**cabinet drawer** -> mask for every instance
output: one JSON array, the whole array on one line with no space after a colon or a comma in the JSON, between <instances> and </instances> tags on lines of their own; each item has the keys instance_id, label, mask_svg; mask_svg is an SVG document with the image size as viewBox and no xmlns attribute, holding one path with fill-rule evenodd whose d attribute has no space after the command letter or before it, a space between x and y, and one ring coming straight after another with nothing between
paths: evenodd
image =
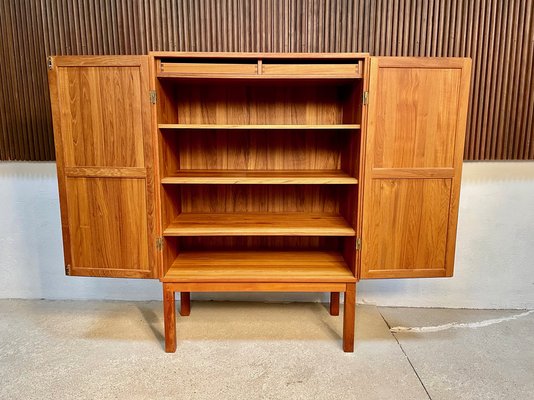
<instances>
[{"instance_id":1,"label":"cabinet drawer","mask_svg":"<svg viewBox=\"0 0 534 400\"><path fill-rule=\"evenodd\" d=\"M190 76L219 75L257 75L257 63L251 63L202 63L186 62L188 63L172 62L161 62L159 66L159 75L181 75Z\"/></svg>"},{"instance_id":2,"label":"cabinet drawer","mask_svg":"<svg viewBox=\"0 0 534 400\"><path fill-rule=\"evenodd\" d=\"M264 63L262 66L262 75L294 76L296 77L301 76L333 77L360 77L360 69L358 64L279 64L270 64Z\"/></svg>"}]
</instances>

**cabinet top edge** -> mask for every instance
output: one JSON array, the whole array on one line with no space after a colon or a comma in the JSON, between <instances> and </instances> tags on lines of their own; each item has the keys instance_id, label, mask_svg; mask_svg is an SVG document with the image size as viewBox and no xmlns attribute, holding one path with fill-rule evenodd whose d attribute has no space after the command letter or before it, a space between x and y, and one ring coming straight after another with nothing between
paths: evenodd
<instances>
[{"instance_id":1,"label":"cabinet top edge","mask_svg":"<svg viewBox=\"0 0 534 400\"><path fill-rule=\"evenodd\" d=\"M429 60L433 60L437 61L444 60L472 60L472 57L452 56L369 56L372 58L378 60L401 60L399 61L408 60L422 60L420 61Z\"/></svg>"},{"instance_id":2,"label":"cabinet top edge","mask_svg":"<svg viewBox=\"0 0 534 400\"><path fill-rule=\"evenodd\" d=\"M157 58L211 58L246 58L277 59L277 58L284 59L344 59L365 58L369 58L369 53L304 53L288 52L284 53L256 52L182 52L160 51L151 51L148 55Z\"/></svg>"}]
</instances>

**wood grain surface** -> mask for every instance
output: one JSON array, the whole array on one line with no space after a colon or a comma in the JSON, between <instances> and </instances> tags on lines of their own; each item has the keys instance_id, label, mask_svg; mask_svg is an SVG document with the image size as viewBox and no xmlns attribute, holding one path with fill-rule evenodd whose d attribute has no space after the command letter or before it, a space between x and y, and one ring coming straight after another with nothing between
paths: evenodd
<instances>
[{"instance_id":1,"label":"wood grain surface","mask_svg":"<svg viewBox=\"0 0 534 400\"><path fill-rule=\"evenodd\" d=\"M176 108L176 117L169 115L170 120L160 120L159 123L241 125L245 124L260 125L326 125L348 123L358 123L354 121L343 121L343 114L342 99L347 96L350 86L340 84L329 85L320 81L314 84L296 83L289 81L270 82L228 81L221 79L215 84L205 81L194 83L177 81L174 85L165 86L163 90L171 97Z\"/></svg>"},{"instance_id":2,"label":"wood grain surface","mask_svg":"<svg viewBox=\"0 0 534 400\"><path fill-rule=\"evenodd\" d=\"M365 161L361 278L371 278L452 276L453 271L458 203L470 76L471 60L459 58L447 59L397 58L379 57L371 59L370 94Z\"/></svg>"},{"instance_id":3,"label":"wood grain surface","mask_svg":"<svg viewBox=\"0 0 534 400\"><path fill-rule=\"evenodd\" d=\"M173 176L177 171L214 169L218 170L241 170L246 171L307 170L311 171L318 170L318 178L323 170L337 171L341 170L354 177L351 161L354 137L359 135L359 131L322 131L308 130L296 131L274 130L270 131L256 130L231 131L223 130L193 131L166 132L162 135L164 143L163 154L165 161L166 176Z\"/></svg>"},{"instance_id":4,"label":"wood grain surface","mask_svg":"<svg viewBox=\"0 0 534 400\"><path fill-rule=\"evenodd\" d=\"M122 269L138 271L146 275L150 273L152 267L149 262L146 198L146 185L144 179L136 179L122 178L118 179L98 178L67 178L67 185L66 206L68 211L70 238L72 249L72 269L93 269L111 270L110 277Z\"/></svg>"},{"instance_id":5,"label":"wood grain surface","mask_svg":"<svg viewBox=\"0 0 534 400\"><path fill-rule=\"evenodd\" d=\"M87 66L83 66L86 58L70 57L69 67L63 67L61 62L57 67L61 93L59 99L62 117L61 129L64 147L66 167L89 166L144 167L144 154L143 143L144 129L141 97L147 94L141 91L140 67L96 66L92 62ZM77 59L80 66L73 66Z\"/></svg>"},{"instance_id":6,"label":"wood grain surface","mask_svg":"<svg viewBox=\"0 0 534 400\"><path fill-rule=\"evenodd\" d=\"M164 236L286 236L354 236L354 230L343 217L335 214L303 213L226 213L222 214L208 213L204 214L194 213L182 213L164 229Z\"/></svg>"},{"instance_id":7,"label":"wood grain surface","mask_svg":"<svg viewBox=\"0 0 534 400\"><path fill-rule=\"evenodd\" d=\"M164 177L161 181L164 184L208 184L212 185L219 184L283 184L287 185L294 184L347 184L354 185L358 183L357 179L341 171L330 170L233 170L194 169L190 170L182 170L175 173L171 176Z\"/></svg>"},{"instance_id":8,"label":"wood grain surface","mask_svg":"<svg viewBox=\"0 0 534 400\"><path fill-rule=\"evenodd\" d=\"M150 107L148 95L148 56L115 57L111 56L69 56L52 58L52 68L49 73L54 125L66 271L70 275L149 278L157 276L155 252L155 238L156 222L154 192L154 148L150 128Z\"/></svg>"},{"instance_id":9,"label":"wood grain surface","mask_svg":"<svg viewBox=\"0 0 534 400\"><path fill-rule=\"evenodd\" d=\"M250 212L271 213L322 213L339 214L344 211L343 203L350 191L354 189L353 185L273 185L267 184L259 185L252 184L248 185L182 185L178 188L167 188L170 193L169 197L180 201L180 210L184 213L246 213Z\"/></svg>"},{"instance_id":10,"label":"wood grain surface","mask_svg":"<svg viewBox=\"0 0 534 400\"><path fill-rule=\"evenodd\" d=\"M355 277L347 266L341 254L333 252L309 251L244 251L196 252L184 251L178 255L164 277L162 281L175 282L316 282L355 282Z\"/></svg>"}]
</instances>

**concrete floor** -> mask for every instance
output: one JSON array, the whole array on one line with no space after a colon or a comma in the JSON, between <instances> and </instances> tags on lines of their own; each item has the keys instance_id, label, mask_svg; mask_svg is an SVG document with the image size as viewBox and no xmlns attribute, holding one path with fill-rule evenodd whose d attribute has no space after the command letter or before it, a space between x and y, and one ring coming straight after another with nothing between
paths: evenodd
<instances>
[{"instance_id":1,"label":"concrete floor","mask_svg":"<svg viewBox=\"0 0 534 400\"><path fill-rule=\"evenodd\" d=\"M380 308L366 305L357 305L355 353L343 353L341 347L342 317L330 317L325 305L305 303L279 304L215 302L193 302L191 317L178 318L178 349L174 355L163 352L162 305L157 302L37 301L1 300L0 305L0 399L412 399L533 399L534 394L534 313L515 311ZM430 327L431 332L407 331L401 327ZM453 322L465 325L438 327Z\"/></svg>"}]
</instances>

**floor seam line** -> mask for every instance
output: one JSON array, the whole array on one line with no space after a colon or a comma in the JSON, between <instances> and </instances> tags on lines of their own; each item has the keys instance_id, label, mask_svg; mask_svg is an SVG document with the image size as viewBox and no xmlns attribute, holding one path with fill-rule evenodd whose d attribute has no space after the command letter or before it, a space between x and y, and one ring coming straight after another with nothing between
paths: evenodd
<instances>
[{"instance_id":1,"label":"floor seam line","mask_svg":"<svg viewBox=\"0 0 534 400\"><path fill-rule=\"evenodd\" d=\"M421 385L427 395L428 399L432 400L432 398L429 393L426 387L414 366L409 357L400 343L398 339L394 333L390 331L390 333L393 337L407 360L413 371ZM377 308L377 309L380 315L387 326L389 331L392 328L380 311L378 307Z\"/></svg>"}]
</instances>

